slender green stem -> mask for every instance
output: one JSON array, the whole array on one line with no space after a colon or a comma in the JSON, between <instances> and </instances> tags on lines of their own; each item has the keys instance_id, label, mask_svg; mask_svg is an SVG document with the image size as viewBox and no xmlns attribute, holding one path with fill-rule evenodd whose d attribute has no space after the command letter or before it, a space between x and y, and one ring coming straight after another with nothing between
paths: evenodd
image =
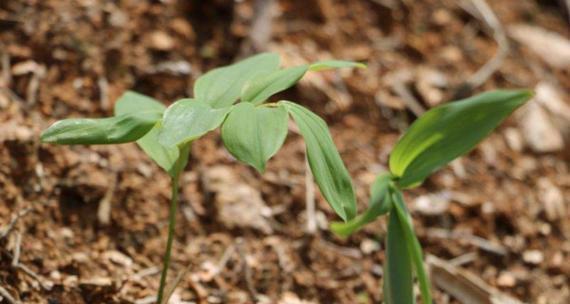
<instances>
[{"instance_id":1,"label":"slender green stem","mask_svg":"<svg viewBox=\"0 0 570 304\"><path fill-rule=\"evenodd\" d=\"M171 254L172 245L174 237L176 222L176 215L178 207L178 194L179 172L178 172L172 176L171 183L171 199L169 213L168 238L167 236L166 251L163 260L163 267L161 275L159 289L157 299L157 304L162 304L166 282L167 275L169 267Z\"/></svg>"},{"instance_id":2,"label":"slender green stem","mask_svg":"<svg viewBox=\"0 0 570 304\"><path fill-rule=\"evenodd\" d=\"M423 263L423 255L421 246L415 234L412 222L408 212L406 209L402 193L398 190L394 189L393 198L393 209L399 217L404 233L404 237L411 255L413 263L415 267L417 277L420 285L420 288L423 304L432 304L432 299L430 288L431 284Z\"/></svg>"}]
</instances>

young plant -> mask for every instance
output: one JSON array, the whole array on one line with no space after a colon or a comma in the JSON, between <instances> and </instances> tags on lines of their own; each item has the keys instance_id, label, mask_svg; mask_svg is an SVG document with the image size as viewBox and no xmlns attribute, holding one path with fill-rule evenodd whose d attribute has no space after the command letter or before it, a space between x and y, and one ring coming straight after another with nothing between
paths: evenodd
<instances>
[{"instance_id":1,"label":"young plant","mask_svg":"<svg viewBox=\"0 0 570 304\"><path fill-rule=\"evenodd\" d=\"M166 278L169 266L176 219L179 176L186 166L191 144L205 134L221 126L222 139L228 151L237 159L253 167L260 172L264 172L266 162L281 148L287 134L289 115L296 122L306 143L306 151L311 171L323 195L337 214L345 221L353 219L356 214L356 200L350 176L335 147L325 121L301 105L288 101L265 103L273 95L293 86L309 71L317 71L335 68L355 67L362 68L364 64L333 60L281 69L278 54L263 53L231 65L210 71L196 80L194 87L194 98L178 100L167 108L159 102L149 97L133 92L126 92L115 104L114 117L91 119L76 118L58 121L41 134L42 142L61 144L121 144L135 141L154 161L170 175L172 190L169 214L168 236L157 298L157 303L167 303L169 295L165 293Z\"/></svg>"},{"instance_id":2,"label":"young plant","mask_svg":"<svg viewBox=\"0 0 570 304\"><path fill-rule=\"evenodd\" d=\"M384 296L387 304L407 304L416 303L413 291L413 272L417 276L423 303L432 303L429 280L423 265L422 249L413 229L412 221L403 199L402 190L418 186L431 174L454 159L470 151L482 140L486 137L512 112L527 101L533 95L529 90L498 90L433 108L417 119L398 142L392 152L389 161L390 172L378 176L371 188L371 196L368 209L363 213L344 223L333 223L330 228L340 236L348 236L385 213L389 215L386 243L386 258L384 276Z\"/></svg>"}]
</instances>

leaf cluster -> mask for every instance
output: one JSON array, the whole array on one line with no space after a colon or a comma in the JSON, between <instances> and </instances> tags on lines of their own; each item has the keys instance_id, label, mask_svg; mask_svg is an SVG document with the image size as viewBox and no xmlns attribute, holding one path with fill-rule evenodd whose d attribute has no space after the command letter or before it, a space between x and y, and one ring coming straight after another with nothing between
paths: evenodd
<instances>
[{"instance_id":1,"label":"leaf cluster","mask_svg":"<svg viewBox=\"0 0 570 304\"><path fill-rule=\"evenodd\" d=\"M468 152L493 131L507 116L531 97L532 93L525 90L500 90L486 93L433 108L417 119L395 146L389 158L390 172L378 175L372 186L368 208L357 216L355 193L350 176L337 150L324 120L303 106L290 101L267 102L272 96L293 86L308 72L338 68L365 67L360 63L332 60L281 69L277 54L263 53L231 65L213 70L198 78L194 86L194 97L178 100L168 107L149 97L133 92L126 92L116 103L113 117L63 120L55 123L42 134L42 141L60 144L117 144L135 141L155 162L176 179L186 163L191 143L211 131L220 127L223 142L228 151L238 160L263 173L267 162L282 147L288 132L288 121L292 117L304 139L309 165L319 189L334 210L345 222L332 223L331 230L341 236L348 236L382 215L389 214L384 292L387 303L414 303L413 288L414 273L418 279L423 302L431 303L429 281L423 265L422 249L414 231L410 215L405 205L402 190L418 186L431 174L454 159Z\"/></svg>"},{"instance_id":2,"label":"leaf cluster","mask_svg":"<svg viewBox=\"0 0 570 304\"><path fill-rule=\"evenodd\" d=\"M384 295L387 303L414 303L413 290L413 272L418 277L423 303L431 303L430 284L424 267L421 247L414 231L410 215L405 205L402 190L418 186L432 173L456 158L472 150L477 144L491 133L506 117L530 98L532 93L526 90L497 90L462 100L448 103L430 110L416 120L398 142L392 152L389 161L390 172L381 174L376 179L371 188L369 207L363 213L346 222L339 222L331 224L331 230L341 236L348 236L382 215L389 214L388 232L386 240L386 252Z\"/></svg>"},{"instance_id":3,"label":"leaf cluster","mask_svg":"<svg viewBox=\"0 0 570 304\"><path fill-rule=\"evenodd\" d=\"M279 56L272 53L263 53L228 66L212 70L197 79L194 86L194 97L178 100L168 107L149 97L133 92L126 92L115 104L114 117L104 118L66 119L55 123L42 134L41 139L45 142L61 144L117 144L135 141L156 163L174 177L181 169L179 159L188 157L187 152L191 143L211 131L220 127L224 145L235 158L263 172L269 159L276 154L283 144L287 134L289 117L293 118L305 140L310 167L323 196L342 219L349 220L356 215L356 201L350 176L334 144L325 122L310 110L291 101L267 102L272 96L293 86L309 71L318 71L336 68L363 68L364 64L346 61L332 60L281 69Z\"/></svg>"}]
</instances>

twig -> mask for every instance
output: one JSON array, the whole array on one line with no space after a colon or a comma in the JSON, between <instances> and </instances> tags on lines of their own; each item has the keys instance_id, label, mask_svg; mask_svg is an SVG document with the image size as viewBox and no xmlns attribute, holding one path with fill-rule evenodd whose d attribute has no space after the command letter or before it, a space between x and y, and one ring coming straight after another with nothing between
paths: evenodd
<instances>
[{"instance_id":1,"label":"twig","mask_svg":"<svg viewBox=\"0 0 570 304\"><path fill-rule=\"evenodd\" d=\"M238 238L236 242L236 244L237 250L239 255L242 260L245 280L248 291L253 301L256 302L258 297L252 279L252 274L251 269L248 264L245 252L243 248L243 244L244 242L242 238Z\"/></svg>"},{"instance_id":2,"label":"twig","mask_svg":"<svg viewBox=\"0 0 570 304\"><path fill-rule=\"evenodd\" d=\"M434 284L442 289L447 293L454 297L462 303L482 303L511 304L523 304L520 301L500 292L500 291L484 282L481 278L470 272L461 268L455 266L448 262L431 255L427 255L426 262L430 270L430 276L432 277Z\"/></svg>"},{"instance_id":3,"label":"twig","mask_svg":"<svg viewBox=\"0 0 570 304\"><path fill-rule=\"evenodd\" d=\"M107 79L103 76L102 76L98 78L97 83L99 90L100 100L100 104L102 109L106 110L110 107L109 100L108 87L109 87Z\"/></svg>"},{"instance_id":4,"label":"twig","mask_svg":"<svg viewBox=\"0 0 570 304\"><path fill-rule=\"evenodd\" d=\"M39 70L33 73L27 88L26 96L27 106L32 106L36 103L37 99L37 92L39 88L40 83L40 79L44 76L45 70L39 69L37 69Z\"/></svg>"},{"instance_id":5,"label":"twig","mask_svg":"<svg viewBox=\"0 0 570 304\"><path fill-rule=\"evenodd\" d=\"M352 248L340 246L336 244L327 241L323 239L319 239L319 240L324 246L337 252L345 256L356 259L360 259L362 258L362 254L360 250Z\"/></svg>"},{"instance_id":6,"label":"twig","mask_svg":"<svg viewBox=\"0 0 570 304\"><path fill-rule=\"evenodd\" d=\"M235 251L236 250L236 246L234 245L230 245L224 252L218 263L217 268L215 272L216 275L220 273L225 267L229 261L229 260Z\"/></svg>"},{"instance_id":7,"label":"twig","mask_svg":"<svg viewBox=\"0 0 570 304\"><path fill-rule=\"evenodd\" d=\"M313 178L308 161L306 154L305 155L305 178L306 198L307 228L307 232L312 235L317 232L316 212L315 199L315 191L314 187Z\"/></svg>"},{"instance_id":8,"label":"twig","mask_svg":"<svg viewBox=\"0 0 570 304\"><path fill-rule=\"evenodd\" d=\"M11 231L20 218L21 218L30 212L33 208L29 207L20 211L14 215L9 223L0 232L0 240L6 237Z\"/></svg>"},{"instance_id":9,"label":"twig","mask_svg":"<svg viewBox=\"0 0 570 304\"><path fill-rule=\"evenodd\" d=\"M0 287L0 295L7 301L12 304L20 304L20 302L15 299L6 289L1 286Z\"/></svg>"},{"instance_id":10,"label":"twig","mask_svg":"<svg viewBox=\"0 0 570 304\"><path fill-rule=\"evenodd\" d=\"M143 279L144 277L154 275L160 273L160 268L155 266L153 266L143 269L136 273L132 275L131 280L136 281Z\"/></svg>"},{"instance_id":11,"label":"twig","mask_svg":"<svg viewBox=\"0 0 570 304\"><path fill-rule=\"evenodd\" d=\"M473 235L466 233L460 232L450 231L443 229L435 228L431 228L433 229L428 229L427 233L428 237L442 238L449 239L454 239L468 242L468 243L488 252L490 252L499 255L504 256L508 253L507 249L503 246L493 243L483 238Z\"/></svg>"},{"instance_id":12,"label":"twig","mask_svg":"<svg viewBox=\"0 0 570 304\"><path fill-rule=\"evenodd\" d=\"M191 265L188 265L188 266L178 273L174 280L168 284L165 288L163 301L159 304L167 304L168 299L171 297L180 281L184 278L191 267Z\"/></svg>"},{"instance_id":13,"label":"twig","mask_svg":"<svg viewBox=\"0 0 570 304\"><path fill-rule=\"evenodd\" d=\"M468 89L471 90L482 85L486 81L500 68L509 51L509 45L507 37L503 28L500 22L485 0L471 0L471 1L475 7L476 11L471 10L464 7L464 9L475 17L475 18L482 19L485 24L493 31L492 35L498 46L498 50L493 57L468 79L465 84Z\"/></svg>"},{"instance_id":14,"label":"twig","mask_svg":"<svg viewBox=\"0 0 570 304\"><path fill-rule=\"evenodd\" d=\"M171 297L177 286L190 270L193 265L189 265L179 272L175 279L169 284L166 287L164 293L164 299L168 299ZM212 274L212 277L218 275L225 267L231 256L235 250L235 246L231 244L225 251ZM167 304L164 300L162 304ZM203 294L199 294L198 296L203 296ZM196 292L199 293L201 292Z\"/></svg>"},{"instance_id":15,"label":"twig","mask_svg":"<svg viewBox=\"0 0 570 304\"><path fill-rule=\"evenodd\" d=\"M108 225L111 221L111 214L112 204L111 204L114 194L116 187L117 178L117 174L113 174L109 187L106 192L104 196L99 203L97 214L97 218L99 222L103 225Z\"/></svg>"},{"instance_id":16,"label":"twig","mask_svg":"<svg viewBox=\"0 0 570 304\"><path fill-rule=\"evenodd\" d=\"M420 117L425 111L424 107L421 104L414 96L403 81L398 81L394 83L392 87L394 91L398 96L402 98L408 109L412 111L416 117Z\"/></svg>"},{"instance_id":17,"label":"twig","mask_svg":"<svg viewBox=\"0 0 570 304\"><path fill-rule=\"evenodd\" d=\"M21 249L22 235L18 230L16 233L16 239L13 252L12 264L11 262L12 267L16 267L19 265L19 261Z\"/></svg>"},{"instance_id":18,"label":"twig","mask_svg":"<svg viewBox=\"0 0 570 304\"><path fill-rule=\"evenodd\" d=\"M254 3L254 14L251 28L248 36L241 46L240 56L246 56L252 53L265 50L271 37L272 29L272 22L276 0L256 0Z\"/></svg>"},{"instance_id":19,"label":"twig","mask_svg":"<svg viewBox=\"0 0 570 304\"><path fill-rule=\"evenodd\" d=\"M151 304L156 302L156 298L158 298L154 295L150 295L150 296L145 297L141 299L136 300L135 303L136 304Z\"/></svg>"},{"instance_id":20,"label":"twig","mask_svg":"<svg viewBox=\"0 0 570 304\"><path fill-rule=\"evenodd\" d=\"M5 87L9 87L11 83L12 80L10 70L10 56L8 52L4 51L5 52L2 52L1 62L2 72L3 84Z\"/></svg>"},{"instance_id":21,"label":"twig","mask_svg":"<svg viewBox=\"0 0 570 304\"><path fill-rule=\"evenodd\" d=\"M451 264L457 267L461 266L465 264L471 263L472 261L476 260L478 256L477 252L470 252L454 258L448 261Z\"/></svg>"},{"instance_id":22,"label":"twig","mask_svg":"<svg viewBox=\"0 0 570 304\"><path fill-rule=\"evenodd\" d=\"M16 239L13 251L12 258L11 266L17 270L20 270L38 282L43 289L47 290L51 290L53 284L51 281L42 279L41 277L25 265L20 262L21 248L22 238L22 234L18 231L16 234Z\"/></svg>"},{"instance_id":23,"label":"twig","mask_svg":"<svg viewBox=\"0 0 570 304\"><path fill-rule=\"evenodd\" d=\"M24 271L23 272L31 277L39 283L42 288L48 291L52 289L53 285L53 282L46 280L42 278L36 273L25 265L21 263L17 263L19 264L14 268Z\"/></svg>"}]
</instances>

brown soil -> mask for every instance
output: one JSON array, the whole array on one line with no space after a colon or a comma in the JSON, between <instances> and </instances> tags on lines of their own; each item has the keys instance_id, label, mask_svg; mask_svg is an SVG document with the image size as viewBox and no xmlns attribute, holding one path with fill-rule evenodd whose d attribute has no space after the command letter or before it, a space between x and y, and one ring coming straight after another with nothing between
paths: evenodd
<instances>
[{"instance_id":1,"label":"brown soil","mask_svg":"<svg viewBox=\"0 0 570 304\"><path fill-rule=\"evenodd\" d=\"M82 116L99 117L111 115L115 99L129 88L169 103L190 95L193 82L204 71L229 62L259 46L252 45L250 30L255 11L252 1L149 1L102 1L18 0L0 2L0 232L17 218L9 233L0 239L0 287L23 303L145 303L157 290L162 255L165 247L169 191L169 178L133 144L114 146L57 146L38 143L39 132L57 119ZM510 52L497 72L475 89L464 82L498 51L490 29L457 1L352 0L280 1L276 4L271 35L260 47L283 54L285 66L328 58L360 60L369 63L366 70L310 74L300 85L280 96L300 102L326 118L341 154L354 179L361 209L365 209L369 186L376 173L386 169L390 149L415 116L396 87L403 87L425 108L453 98L499 87L533 87L546 81L559 89L565 106L570 105L570 68L553 66L527 46L510 39ZM264 176L236 162L224 149L217 131L194 144L191 159L184 175L170 280L185 271L172 299L176 303L380 303L386 220L381 219L344 241L325 229L336 216L317 192L317 234L306 233L304 144L301 137L291 132L283 149L270 162ZM461 266L509 296L531 303L570 303L570 179L567 123L557 124L566 144L542 153L526 142L525 120L515 115L471 153L433 176L421 187L406 193L419 237L426 253L448 261L461 256ZM523 22L570 38L563 1L488 1L505 29ZM230 204L241 204L246 217L255 218L250 222L235 220L222 211ZM436 303L458 303L458 299L434 287ZM111 202L110 221L105 223L100 204ZM252 196L229 196L238 187L244 187Z\"/></svg>"}]
</instances>

